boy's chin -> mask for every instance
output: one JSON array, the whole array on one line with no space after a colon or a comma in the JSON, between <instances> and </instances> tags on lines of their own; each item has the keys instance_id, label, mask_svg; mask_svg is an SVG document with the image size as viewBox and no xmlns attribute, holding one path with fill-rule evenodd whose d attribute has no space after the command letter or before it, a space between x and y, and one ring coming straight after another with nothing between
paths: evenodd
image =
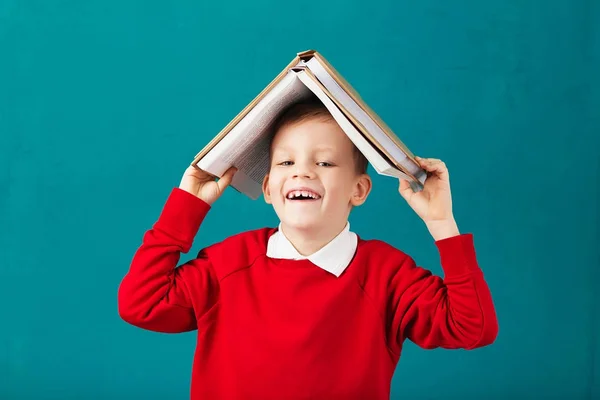
<instances>
[{"instance_id":1,"label":"boy's chin","mask_svg":"<svg viewBox=\"0 0 600 400\"><path fill-rule=\"evenodd\" d=\"M285 219L281 222L284 226L295 230L312 231L320 229L324 226L323 221L316 220L293 220Z\"/></svg>"}]
</instances>

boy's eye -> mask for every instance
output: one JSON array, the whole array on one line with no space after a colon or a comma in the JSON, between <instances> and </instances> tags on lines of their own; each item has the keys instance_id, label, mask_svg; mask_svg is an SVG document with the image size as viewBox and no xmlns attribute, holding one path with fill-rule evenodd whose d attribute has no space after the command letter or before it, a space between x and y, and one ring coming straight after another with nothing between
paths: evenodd
<instances>
[{"instance_id":1,"label":"boy's eye","mask_svg":"<svg viewBox=\"0 0 600 400\"><path fill-rule=\"evenodd\" d=\"M279 163L278 164L278 165L283 166L290 166L294 164L294 162L292 161L283 161ZM318 166L329 167L334 165L328 162L318 162L317 164Z\"/></svg>"}]
</instances>

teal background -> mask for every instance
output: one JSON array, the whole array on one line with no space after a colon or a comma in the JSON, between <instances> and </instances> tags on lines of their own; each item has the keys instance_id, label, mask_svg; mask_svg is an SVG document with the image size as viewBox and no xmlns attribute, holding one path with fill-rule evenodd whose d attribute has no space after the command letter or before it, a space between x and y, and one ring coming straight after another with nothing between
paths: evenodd
<instances>
[{"instance_id":1,"label":"teal background","mask_svg":"<svg viewBox=\"0 0 600 400\"><path fill-rule=\"evenodd\" d=\"M0 357L0 399L188 399L195 334L168 335L142 331L121 321L117 313L117 288L142 237L155 221L170 191L196 153L299 52L311 48L321 51L416 154L444 159L450 170L456 218L462 231L474 233L479 260L492 291L499 318L499 337L492 346L474 351L422 350L408 342L392 384L392 399L600 398L599 224L600 36L600 2L596 0L562 1L506 0L445 2L438 0L416 2L336 0L311 3L268 1L240 2L154 1L0 1ZM380 238L408 252L421 264L441 274L434 244L426 229L397 193L396 180L374 176L375 188L368 202L351 216L352 229L367 238ZM191 252L181 257L184 262L202 247L239 231L277 224L274 212L261 200L254 202L229 189L209 214Z\"/></svg>"}]
</instances>

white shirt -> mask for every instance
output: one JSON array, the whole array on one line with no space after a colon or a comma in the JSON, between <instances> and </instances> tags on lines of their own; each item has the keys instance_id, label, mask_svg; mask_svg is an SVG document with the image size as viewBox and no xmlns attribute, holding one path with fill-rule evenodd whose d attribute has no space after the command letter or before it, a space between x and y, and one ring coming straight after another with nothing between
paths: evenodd
<instances>
[{"instance_id":1,"label":"white shirt","mask_svg":"<svg viewBox=\"0 0 600 400\"><path fill-rule=\"evenodd\" d=\"M356 234L350 231L350 225L348 221L344 230L321 249L309 256L304 256L299 253L283 233L281 229L281 222L279 225L279 229L269 238L267 248L267 256L271 258L290 259L298 260L307 259L314 264L338 277L340 276L350 263L356 251L358 239Z\"/></svg>"}]
</instances>

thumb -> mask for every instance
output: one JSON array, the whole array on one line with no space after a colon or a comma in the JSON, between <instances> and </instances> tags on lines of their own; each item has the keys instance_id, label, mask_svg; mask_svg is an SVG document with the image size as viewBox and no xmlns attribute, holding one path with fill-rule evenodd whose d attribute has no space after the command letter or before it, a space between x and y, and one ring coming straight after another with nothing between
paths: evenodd
<instances>
[{"instance_id":1,"label":"thumb","mask_svg":"<svg viewBox=\"0 0 600 400\"><path fill-rule=\"evenodd\" d=\"M231 184L234 175L237 171L237 167L231 166L217 182L218 188L219 186L219 191L222 192L225 188Z\"/></svg>"},{"instance_id":2,"label":"thumb","mask_svg":"<svg viewBox=\"0 0 600 400\"><path fill-rule=\"evenodd\" d=\"M400 178L399 189L398 189L401 196L406 200L408 200L413 194L413 192L408 181L408 180Z\"/></svg>"}]
</instances>

